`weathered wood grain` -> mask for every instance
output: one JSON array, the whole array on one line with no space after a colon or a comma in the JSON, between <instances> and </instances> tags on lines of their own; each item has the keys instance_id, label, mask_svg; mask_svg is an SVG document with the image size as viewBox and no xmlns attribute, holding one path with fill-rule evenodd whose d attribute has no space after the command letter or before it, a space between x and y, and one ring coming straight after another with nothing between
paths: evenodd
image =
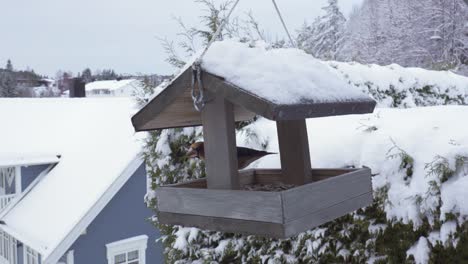
<instances>
[{"instance_id":1,"label":"weathered wood grain","mask_svg":"<svg viewBox=\"0 0 468 264\"><path fill-rule=\"evenodd\" d=\"M208 189L239 189L240 187L238 172L237 149L236 145L235 126L233 107L232 103L219 96L214 96L213 100L206 104L202 111L202 119L204 138L205 168L207 179L207 185Z\"/></svg>"},{"instance_id":2,"label":"weathered wood grain","mask_svg":"<svg viewBox=\"0 0 468 264\"><path fill-rule=\"evenodd\" d=\"M340 203L324 208L320 210L304 216L285 223L285 237L290 237L319 226L340 217L352 212L360 208L366 207L372 203L372 193L368 192L359 196L350 198Z\"/></svg>"},{"instance_id":3,"label":"weathered wood grain","mask_svg":"<svg viewBox=\"0 0 468 264\"><path fill-rule=\"evenodd\" d=\"M264 184L283 183L283 178L282 173L280 169L250 169L246 170L239 171L239 176L240 186L252 184ZM352 172L358 169L312 169L313 181L319 181L334 177L347 173ZM182 183L166 185L162 187L190 188L207 188L206 178L202 178L204 179L199 179L187 181Z\"/></svg>"},{"instance_id":4,"label":"weathered wood grain","mask_svg":"<svg viewBox=\"0 0 468 264\"><path fill-rule=\"evenodd\" d=\"M209 80L211 85L207 86L207 89L221 94L230 101L243 107L248 110L271 120L299 120L309 118L353 114L357 114L372 113L377 103L370 98L366 99L342 102L331 102L325 103L303 100L302 102L294 104L277 104L250 92L226 81L221 77L205 72L204 79Z\"/></svg>"},{"instance_id":5,"label":"weathered wood grain","mask_svg":"<svg viewBox=\"0 0 468 264\"><path fill-rule=\"evenodd\" d=\"M371 184L371 175L369 169L361 169L359 170L321 181L301 186L282 192L283 205L284 211L284 217L286 222L293 220L342 202L352 198L372 191Z\"/></svg>"},{"instance_id":6,"label":"weathered wood grain","mask_svg":"<svg viewBox=\"0 0 468 264\"><path fill-rule=\"evenodd\" d=\"M275 223L244 220L233 219L217 217L210 217L193 215L162 212L158 212L158 218L159 222L165 224L172 224L181 225L189 227L196 227L208 230L229 232L270 237L281 238L285 238L284 233L284 228L282 224Z\"/></svg>"},{"instance_id":7,"label":"weathered wood grain","mask_svg":"<svg viewBox=\"0 0 468 264\"><path fill-rule=\"evenodd\" d=\"M369 169L313 169L313 174L326 179L279 192L271 192L185 188L180 186L197 186L201 185L202 180L192 181L187 183L157 188L158 208L164 224L179 224L187 226L195 226L207 229L230 232L254 234L279 238L286 238L315 227L358 209L369 205L372 201L371 176ZM241 171L239 175L243 182L257 181L257 177L262 177L266 180L270 176L272 181L277 180L282 171L277 169L271 170L251 170Z\"/></svg>"},{"instance_id":8,"label":"weathered wood grain","mask_svg":"<svg viewBox=\"0 0 468 264\"><path fill-rule=\"evenodd\" d=\"M201 114L195 110L191 96L191 69L189 68L177 78L163 91L140 110L132 119L132 123L137 131L142 131L167 128L197 126L202 125ZM250 120L256 115L246 110L238 105L235 105L234 110L235 121L245 121Z\"/></svg>"},{"instance_id":9,"label":"weathered wood grain","mask_svg":"<svg viewBox=\"0 0 468 264\"><path fill-rule=\"evenodd\" d=\"M283 177L283 182L289 184L302 185L312 181L312 176L307 129L304 118L303 120L283 121L277 121L277 130L280 153L280 157Z\"/></svg>"},{"instance_id":10,"label":"weathered wood grain","mask_svg":"<svg viewBox=\"0 0 468 264\"><path fill-rule=\"evenodd\" d=\"M162 187L157 189L158 209L163 212L219 217L278 223L282 223L283 219L282 215L281 198L279 192L259 192L232 190L220 190L200 189L178 188Z\"/></svg>"},{"instance_id":11,"label":"weathered wood grain","mask_svg":"<svg viewBox=\"0 0 468 264\"><path fill-rule=\"evenodd\" d=\"M241 187L247 185L255 183L255 170L246 170L242 171L239 171L239 179L240 185Z\"/></svg>"},{"instance_id":12,"label":"weathered wood grain","mask_svg":"<svg viewBox=\"0 0 468 264\"><path fill-rule=\"evenodd\" d=\"M234 104L235 118L236 121L244 121L252 119L255 114L259 115L272 120L298 120L309 118L339 115L372 113L377 103L371 98L358 101L320 103L311 101L306 101L296 104L284 105L275 103L225 81L224 79L204 71L202 77L205 85L205 89L222 96ZM166 128L193 126L201 125L201 118L199 113L195 111L190 94L192 72L189 68L180 75L163 91L140 110L132 119L132 123L137 131L142 131Z\"/></svg>"}]
</instances>

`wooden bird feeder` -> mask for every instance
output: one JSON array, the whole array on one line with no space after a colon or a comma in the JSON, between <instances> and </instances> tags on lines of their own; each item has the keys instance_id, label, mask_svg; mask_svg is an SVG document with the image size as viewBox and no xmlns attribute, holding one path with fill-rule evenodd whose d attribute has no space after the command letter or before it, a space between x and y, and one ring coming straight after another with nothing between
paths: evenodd
<instances>
[{"instance_id":1,"label":"wooden bird feeder","mask_svg":"<svg viewBox=\"0 0 468 264\"><path fill-rule=\"evenodd\" d=\"M205 89L206 105L200 113L195 110L191 96L192 69L187 69L172 81L170 85L153 99L132 118L135 129L139 131L203 125L207 178L158 188L157 195L159 221L164 224L173 224L198 227L211 230L259 235L278 238L286 238L315 227L366 206L372 202L371 174L370 169L311 169L306 123L304 119L309 118L353 114L372 113L376 102L369 98L339 102L318 103L311 100L303 100L296 104L278 104L226 81L222 78L203 70L202 77ZM236 151L235 122L251 120L256 114L276 122L280 151L281 169L258 169L238 171ZM245 190L244 185L280 183L296 186L290 189L275 192Z\"/></svg>"}]
</instances>

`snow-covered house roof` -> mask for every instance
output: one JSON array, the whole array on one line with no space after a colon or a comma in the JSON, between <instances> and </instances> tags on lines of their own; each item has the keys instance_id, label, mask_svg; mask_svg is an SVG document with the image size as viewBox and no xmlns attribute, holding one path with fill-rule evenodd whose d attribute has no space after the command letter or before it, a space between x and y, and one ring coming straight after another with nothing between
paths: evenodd
<instances>
[{"instance_id":1,"label":"snow-covered house roof","mask_svg":"<svg viewBox=\"0 0 468 264\"><path fill-rule=\"evenodd\" d=\"M11 153L27 153L31 155L45 153L57 153L61 155L58 163L46 176L41 178L28 192L23 194L19 201L1 214L0 219L5 222L0 227L41 254L45 264L58 259L78 237L133 173L142 163L139 153L141 149L140 141L134 133L129 119L135 111L135 104L130 98L80 99L59 99L0 99L0 119L3 125L0 131L0 157L6 157Z\"/></svg>"},{"instance_id":2,"label":"snow-covered house roof","mask_svg":"<svg viewBox=\"0 0 468 264\"><path fill-rule=\"evenodd\" d=\"M4 167L17 166L25 165L32 166L30 165L51 164L58 163L60 159L60 154L40 153L27 154L23 153L4 153L0 151L0 167Z\"/></svg>"},{"instance_id":3,"label":"snow-covered house roof","mask_svg":"<svg viewBox=\"0 0 468 264\"><path fill-rule=\"evenodd\" d=\"M135 79L127 79L123 80L115 80L97 81L89 83L85 86L86 91L99 90L107 90L112 91L120 89L124 87L130 86L134 86L136 88L140 87L139 86L139 81Z\"/></svg>"},{"instance_id":4,"label":"snow-covered house roof","mask_svg":"<svg viewBox=\"0 0 468 264\"><path fill-rule=\"evenodd\" d=\"M306 118L337 115L368 113L373 111L375 103L371 98L346 81L334 71L332 67L323 63L302 51L297 49L268 49L263 46L249 48L250 44L227 40L214 43L206 53L201 64L204 89L213 94L220 95L233 103L236 121L242 121L250 119L254 113L272 120L297 120ZM193 108L190 92L192 81L192 67L187 67L159 95L155 97L132 119L137 131L173 127L201 125L200 114ZM209 101L211 96L206 95L205 99Z\"/></svg>"}]
</instances>

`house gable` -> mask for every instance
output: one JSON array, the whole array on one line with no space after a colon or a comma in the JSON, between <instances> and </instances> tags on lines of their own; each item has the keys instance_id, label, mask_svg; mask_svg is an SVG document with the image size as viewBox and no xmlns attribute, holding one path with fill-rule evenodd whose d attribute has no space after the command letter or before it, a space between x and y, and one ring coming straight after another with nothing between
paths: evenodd
<instances>
[{"instance_id":1,"label":"house gable","mask_svg":"<svg viewBox=\"0 0 468 264\"><path fill-rule=\"evenodd\" d=\"M22 190L20 191L24 192L31 183L44 171L52 164L45 164L41 165L25 166L21 167L21 180Z\"/></svg>"},{"instance_id":2,"label":"house gable","mask_svg":"<svg viewBox=\"0 0 468 264\"><path fill-rule=\"evenodd\" d=\"M152 210L148 208L144 202L144 196L146 192L146 183L147 179L144 164L141 164L132 176L103 209L99 213L86 230L74 243L69 249L74 251L74 264L97 263L107 263L106 244L142 235L148 235L148 247L146 251L146 257L147 263L163 263L162 248L154 242L160 235L158 231L148 219L153 215Z\"/></svg>"}]
</instances>

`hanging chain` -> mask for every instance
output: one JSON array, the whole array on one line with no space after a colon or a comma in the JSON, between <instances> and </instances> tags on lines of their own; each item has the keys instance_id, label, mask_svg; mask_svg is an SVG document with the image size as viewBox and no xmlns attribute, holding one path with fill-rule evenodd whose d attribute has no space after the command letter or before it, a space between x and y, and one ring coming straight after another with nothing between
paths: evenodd
<instances>
[{"instance_id":1,"label":"hanging chain","mask_svg":"<svg viewBox=\"0 0 468 264\"><path fill-rule=\"evenodd\" d=\"M210 40L200 56L197 59L192 66L192 81L191 94L194 106L196 110L200 112L204 107L206 103L204 97L204 89L202 80L201 75L201 61L204 56L213 43L217 40L222 32L235 8L236 8L240 0L237 0L227 15ZM198 86L198 92L195 91L195 86Z\"/></svg>"},{"instance_id":2,"label":"hanging chain","mask_svg":"<svg viewBox=\"0 0 468 264\"><path fill-rule=\"evenodd\" d=\"M206 101L205 103L204 94L204 89L201 76L201 67L199 64L195 63L192 66L192 81L191 83L192 87L191 94L193 102L194 107L199 113L204 108ZM198 91L197 93L194 86L198 86Z\"/></svg>"}]
</instances>

